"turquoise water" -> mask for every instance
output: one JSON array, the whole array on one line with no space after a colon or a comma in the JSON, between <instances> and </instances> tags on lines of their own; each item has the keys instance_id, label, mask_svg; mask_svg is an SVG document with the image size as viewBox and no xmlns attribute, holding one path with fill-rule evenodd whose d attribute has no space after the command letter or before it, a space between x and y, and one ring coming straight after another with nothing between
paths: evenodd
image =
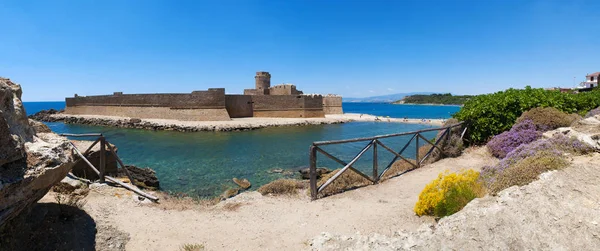
<instances>
[{"instance_id":1,"label":"turquoise water","mask_svg":"<svg viewBox=\"0 0 600 251\"><path fill-rule=\"evenodd\" d=\"M402 118L406 117L411 118L426 118L430 119L445 118L449 118L454 113L458 111L461 108L457 106L440 106L418 105L397 105L385 103L344 103L343 108L346 113L355 113L370 114L378 116L389 116L393 118ZM25 107L28 114L33 114L39 111L52 108L58 110L65 108L65 101L58 101L56 102L24 102Z\"/></svg>"},{"instance_id":2,"label":"turquoise water","mask_svg":"<svg viewBox=\"0 0 600 251\"><path fill-rule=\"evenodd\" d=\"M438 119L449 118L453 114L460 110L460 106L442 106L420 105L399 104L379 103L343 103L343 108L346 113L354 113L369 114L379 116L389 116L393 118L417 118Z\"/></svg>"},{"instance_id":3,"label":"turquoise water","mask_svg":"<svg viewBox=\"0 0 600 251\"><path fill-rule=\"evenodd\" d=\"M47 123L52 130L58 133L72 133L99 132L104 134L108 141L119 147L118 153L125 163L143 167L150 167L156 170L163 190L185 193L196 196L204 197L217 195L226 189L235 185L231 182L232 177L245 178L252 182L254 188L278 178L287 177L298 177L297 169L308 166L308 152L310 144L314 141L353 138L429 128L431 126L410 124L363 122L333 125L269 128L259 130L239 132L202 132L188 133L164 131L153 131L64 124L59 122ZM344 161L348 162L365 146L366 142L323 147L328 151ZM371 175L372 152L368 152L356 166ZM383 142L396 149L400 149L408 139L407 137L387 139ZM318 167L338 168L342 166L319 155ZM393 155L380 149L378 160L383 163L392 159ZM292 174L268 173L274 169L283 169ZM407 149L407 156L414 156L414 146ZM429 138L435 135L430 133Z\"/></svg>"},{"instance_id":4,"label":"turquoise water","mask_svg":"<svg viewBox=\"0 0 600 251\"><path fill-rule=\"evenodd\" d=\"M289 177L299 177L297 170L308 165L309 161L308 154L309 147L313 141L344 139L418 130L432 127L427 125L374 122L357 122L333 125L317 125L313 126L268 128L253 131L233 132L190 132L152 131L132 129L64 124L60 122L47 123L52 130L58 133L80 133L99 132L104 134L108 140L119 148L119 155L125 163L143 167L150 167L156 170L163 190L185 193L193 196L206 197L218 195L226 189L236 185L230 180L235 177L248 179L253 185L253 189L278 178ZM348 163L368 142L358 142L349 144L325 146L322 148ZM371 175L372 149L354 166ZM387 145L398 151L410 137L403 137L381 140ZM379 166L385 166L394 156L380 147L378 154ZM25 103L28 113L33 113L34 109L60 108L61 104L52 102L53 107L40 104ZM319 154L318 166L334 169L342 166ZM414 159L415 147L414 143L407 149L406 156ZM436 107L445 109L448 107L420 106L429 108L434 114L442 114L446 111L436 111ZM384 109L406 109L406 107L395 105ZM283 169L285 173L271 173L272 169ZM435 137L435 131L425 134L427 138ZM369 109L373 108L372 104L368 104Z\"/></svg>"}]
</instances>

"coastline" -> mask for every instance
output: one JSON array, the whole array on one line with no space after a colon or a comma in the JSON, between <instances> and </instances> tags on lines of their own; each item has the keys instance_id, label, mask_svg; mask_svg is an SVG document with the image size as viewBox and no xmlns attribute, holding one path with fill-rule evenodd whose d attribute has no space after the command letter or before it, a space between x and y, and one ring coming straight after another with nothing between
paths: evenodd
<instances>
[{"instance_id":1,"label":"coastline","mask_svg":"<svg viewBox=\"0 0 600 251\"><path fill-rule=\"evenodd\" d=\"M326 115L326 118L238 118L227 121L187 121L156 119L134 119L127 117L88 115L56 114L49 115L49 119L45 122L57 122L61 121L68 124L78 124L127 128L151 130L164 130L186 132L209 131L239 131L252 130L269 127L318 125L347 123L356 121L359 122L386 122L393 123L426 124L436 126L441 126L445 120L443 119L410 119L390 118L365 114L345 113L347 114Z\"/></svg>"},{"instance_id":2,"label":"coastline","mask_svg":"<svg viewBox=\"0 0 600 251\"><path fill-rule=\"evenodd\" d=\"M462 107L465 105L451 104L445 104L427 103L420 104L414 103L392 103L390 104L397 105L414 105L431 106L445 106L458 107Z\"/></svg>"}]
</instances>

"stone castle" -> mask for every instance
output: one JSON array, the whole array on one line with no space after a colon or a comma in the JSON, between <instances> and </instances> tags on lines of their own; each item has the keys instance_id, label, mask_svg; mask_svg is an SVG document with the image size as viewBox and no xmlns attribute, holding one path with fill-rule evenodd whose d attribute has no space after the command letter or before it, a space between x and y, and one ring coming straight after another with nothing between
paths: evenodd
<instances>
[{"instance_id":1,"label":"stone castle","mask_svg":"<svg viewBox=\"0 0 600 251\"><path fill-rule=\"evenodd\" d=\"M76 96L66 99L66 109L65 113L79 115L95 115L116 116L146 119L170 119L188 121L224 121L232 118L253 117L302 118L323 117L327 114L343 114L342 97L334 95L306 95L294 85L286 84L271 86L270 82L271 76L268 72L257 72L255 78L255 89L245 89L243 95L233 95L225 94L225 88L210 88L206 91L194 91L190 93L166 94L124 94L120 92L116 92L112 95L84 96Z\"/></svg>"}]
</instances>

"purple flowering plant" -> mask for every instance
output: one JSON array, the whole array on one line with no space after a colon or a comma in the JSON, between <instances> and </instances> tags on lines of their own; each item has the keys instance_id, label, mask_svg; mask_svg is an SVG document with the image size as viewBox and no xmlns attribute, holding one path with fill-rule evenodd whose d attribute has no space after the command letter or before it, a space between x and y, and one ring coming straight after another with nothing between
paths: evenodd
<instances>
[{"instance_id":1,"label":"purple flowering plant","mask_svg":"<svg viewBox=\"0 0 600 251\"><path fill-rule=\"evenodd\" d=\"M530 120L525 120L521 122L514 125L510 130L495 136L487 143L487 146L494 157L503 158L510 152L521 145L529 143L541 138L542 132L537 130L536 125Z\"/></svg>"},{"instance_id":2,"label":"purple flowering plant","mask_svg":"<svg viewBox=\"0 0 600 251\"><path fill-rule=\"evenodd\" d=\"M575 138L560 134L547 139L540 139L530 143L521 145L517 147L506 155L497 165L491 166L484 166L480 175L486 184L490 184L498 174L502 172L509 167L514 165L522 160L535 155L537 153L543 151L548 152L554 155L562 156L567 153L580 155L590 153L594 151L593 147Z\"/></svg>"}]
</instances>

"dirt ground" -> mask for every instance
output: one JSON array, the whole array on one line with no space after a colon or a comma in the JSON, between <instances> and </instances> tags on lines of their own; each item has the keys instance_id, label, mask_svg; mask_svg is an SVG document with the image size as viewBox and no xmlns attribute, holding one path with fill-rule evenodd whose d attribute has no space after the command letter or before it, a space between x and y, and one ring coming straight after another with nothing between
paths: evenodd
<instances>
[{"instance_id":1,"label":"dirt ground","mask_svg":"<svg viewBox=\"0 0 600 251\"><path fill-rule=\"evenodd\" d=\"M600 154L597 153L591 156L578 156L573 159L571 167L562 170L548 172L541 175L540 179L521 187L514 186L502 191L496 196L489 196L471 201L464 209L453 215L441 219L438 224L425 224L415 231L398 231L392 235L370 234L363 233L348 235L323 233L311 242L313 250L523 250L600 250L600 244L600 175Z\"/></svg>"},{"instance_id":2,"label":"dirt ground","mask_svg":"<svg viewBox=\"0 0 600 251\"><path fill-rule=\"evenodd\" d=\"M451 158L443 160L373 186L369 186L314 201L310 200L304 193L291 197L285 196L281 197L263 196L257 192L247 192L222 202L215 206L185 206L188 210L163 209L178 207L165 202L158 206L146 201L140 201L137 196L124 189L107 186L94 186L86 199L87 203L82 209L99 225L112 227L109 229L97 229L96 245L106 245L105 241L97 236L107 236L110 241L110 233L125 233L129 238L125 246L126 250L177 250L184 244L204 244L207 250L299 250L310 249L310 240L323 232L333 232L342 234L369 233L391 234L402 229L413 230L425 223L434 222L432 218L415 216L413 208L423 187L445 170L477 169L496 160L483 148L469 150L459 158ZM53 203L52 194L48 194L40 203Z\"/></svg>"}]
</instances>

